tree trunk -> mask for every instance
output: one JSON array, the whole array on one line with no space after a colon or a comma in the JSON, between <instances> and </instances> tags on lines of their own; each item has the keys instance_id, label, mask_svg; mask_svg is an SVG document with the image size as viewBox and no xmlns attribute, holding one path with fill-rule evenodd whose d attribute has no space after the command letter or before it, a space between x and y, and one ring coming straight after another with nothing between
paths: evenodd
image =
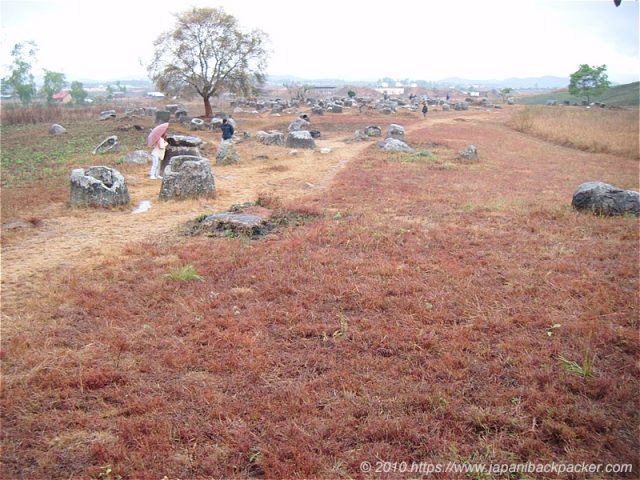
<instances>
[{"instance_id":1,"label":"tree trunk","mask_svg":"<svg viewBox=\"0 0 640 480\"><path fill-rule=\"evenodd\" d=\"M203 96L205 112L205 117L209 117L208 118L212 117L212 108L210 103L210 99L209 95L205 95L207 96Z\"/></svg>"}]
</instances>

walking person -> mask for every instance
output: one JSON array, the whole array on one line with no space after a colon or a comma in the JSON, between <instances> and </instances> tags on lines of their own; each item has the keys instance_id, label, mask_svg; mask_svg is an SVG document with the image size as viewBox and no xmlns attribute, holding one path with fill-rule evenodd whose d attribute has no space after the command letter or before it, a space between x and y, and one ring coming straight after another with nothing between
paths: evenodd
<instances>
[{"instance_id":1,"label":"walking person","mask_svg":"<svg viewBox=\"0 0 640 480\"><path fill-rule=\"evenodd\" d=\"M427 103L425 101L423 104L422 111L421 109L424 118L426 118L428 111Z\"/></svg>"}]
</instances>

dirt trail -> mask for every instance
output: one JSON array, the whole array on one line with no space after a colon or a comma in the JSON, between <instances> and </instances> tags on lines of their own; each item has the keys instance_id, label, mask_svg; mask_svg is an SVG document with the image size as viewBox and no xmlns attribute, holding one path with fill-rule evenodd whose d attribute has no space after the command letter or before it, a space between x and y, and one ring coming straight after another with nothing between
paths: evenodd
<instances>
[{"instance_id":1,"label":"dirt trail","mask_svg":"<svg viewBox=\"0 0 640 480\"><path fill-rule=\"evenodd\" d=\"M202 199L164 202L157 200L161 181L148 179L148 166L132 167L123 170L131 198L130 207L124 210L71 209L64 203L51 204L31 213L35 217L44 219L44 223L23 237L2 246L2 269L1 282L3 315L18 315L25 304L45 291L70 269L93 269L109 259L118 258L125 246L133 243L181 235L180 225L204 213L223 211L233 204L256 200L260 192L267 192L283 200L295 199L327 188L337 172L372 143L368 142L348 143L342 137L316 140L317 150L299 150L296 156L289 155L289 149L261 145L254 141L238 144L237 149L243 161L236 166L213 166L217 195L215 199ZM425 121L420 121L406 128L407 132L431 124L456 122L456 118L431 116ZM152 207L144 213L132 213L142 200L151 201ZM320 148L329 148L332 152L325 154L320 152ZM260 155L268 156L267 160L255 159ZM214 157L211 150L204 155Z\"/></svg>"},{"instance_id":2,"label":"dirt trail","mask_svg":"<svg viewBox=\"0 0 640 480\"><path fill-rule=\"evenodd\" d=\"M318 147L315 151L299 150L296 156L289 155L288 149L262 146L254 143L248 146L240 144L236 147L244 161L234 166L213 166L217 195L215 199L204 199L162 202L157 199L161 181L148 179L147 165L125 173L131 199L130 208L124 210L70 209L64 204L50 205L33 214L44 219L44 224L25 237L2 247L2 302L5 313L18 312L31 295L37 295L58 275L70 268L94 268L110 258L117 258L126 245L141 241L179 235L181 225L203 213L226 210L230 205L255 200L260 192L268 192L282 199L298 198L315 190L326 188L335 174L351 159L368 146L370 142L352 143L330 139L316 142ZM133 214L133 209L143 200L150 200L153 206L145 212ZM255 154L267 154L268 160L252 159ZM320 153L320 148L331 148L331 153Z\"/></svg>"}]
</instances>

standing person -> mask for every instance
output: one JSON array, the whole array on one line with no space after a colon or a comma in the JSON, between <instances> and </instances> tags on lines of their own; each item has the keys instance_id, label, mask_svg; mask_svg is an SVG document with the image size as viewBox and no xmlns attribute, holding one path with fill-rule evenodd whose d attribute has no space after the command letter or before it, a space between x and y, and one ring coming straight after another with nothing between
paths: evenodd
<instances>
[{"instance_id":1,"label":"standing person","mask_svg":"<svg viewBox=\"0 0 640 480\"><path fill-rule=\"evenodd\" d=\"M425 101L423 104L422 111L423 117L426 117L428 110L427 104Z\"/></svg>"},{"instance_id":2,"label":"standing person","mask_svg":"<svg viewBox=\"0 0 640 480\"><path fill-rule=\"evenodd\" d=\"M152 164L150 174L150 179L163 179L159 172L160 164L165 155L165 150L168 144L166 140L167 136L166 132L162 134L162 135L154 145L154 148L151 153L152 159Z\"/></svg>"},{"instance_id":3,"label":"standing person","mask_svg":"<svg viewBox=\"0 0 640 480\"><path fill-rule=\"evenodd\" d=\"M222 139L223 141L230 140L233 136L234 132L234 128L233 127L228 121L226 118L224 118L221 127L220 127L222 131Z\"/></svg>"}]
</instances>

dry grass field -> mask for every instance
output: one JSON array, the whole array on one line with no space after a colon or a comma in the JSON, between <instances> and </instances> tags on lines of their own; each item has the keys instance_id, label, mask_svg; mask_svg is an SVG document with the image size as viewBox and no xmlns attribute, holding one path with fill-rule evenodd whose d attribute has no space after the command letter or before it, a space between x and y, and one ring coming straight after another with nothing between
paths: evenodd
<instances>
[{"instance_id":1,"label":"dry grass field","mask_svg":"<svg viewBox=\"0 0 640 480\"><path fill-rule=\"evenodd\" d=\"M313 127L323 132L317 144L332 152L302 151L292 157L285 147L259 145L256 130L285 129L297 115L237 114L238 131L250 131L252 138L236 145L242 161L235 166L213 167L218 193L216 199L158 202L159 182L147 179L148 167L118 165L122 153L95 157L88 152L104 137L118 133L125 151L144 148L144 133L119 129L134 121L69 120L66 137L48 137L47 122L2 130L2 478L416 478L422 475L375 471L378 461L443 464L580 463L632 465L633 472L606 475L566 474L560 478L637 478L639 469L639 238L637 217L608 218L575 212L570 205L574 189L585 181L598 180L638 191L638 111L568 111L558 118L532 114L530 128L520 131L521 107L490 111L403 113L388 116L353 112L311 117ZM250 201L299 213L306 220L282 227L262 238L187 236L186 225L197 217ZM69 169L98 162L118 168L126 177L133 203L128 208L100 211L67 207ZM402 124L418 154L386 154L373 141L350 142L353 131L374 124L386 130L391 123ZM560 128L569 136L586 131L599 148L589 149L547 134ZM472 472L437 478L559 478L554 475L511 475ZM470 143L476 145L481 161L469 165L456 162L456 153ZM220 132L201 132L204 156L214 159ZM134 215L130 211L145 198L152 201L151 211ZM374 472L362 472L362 462L370 462ZM170 131L189 133L173 123Z\"/></svg>"}]
</instances>

